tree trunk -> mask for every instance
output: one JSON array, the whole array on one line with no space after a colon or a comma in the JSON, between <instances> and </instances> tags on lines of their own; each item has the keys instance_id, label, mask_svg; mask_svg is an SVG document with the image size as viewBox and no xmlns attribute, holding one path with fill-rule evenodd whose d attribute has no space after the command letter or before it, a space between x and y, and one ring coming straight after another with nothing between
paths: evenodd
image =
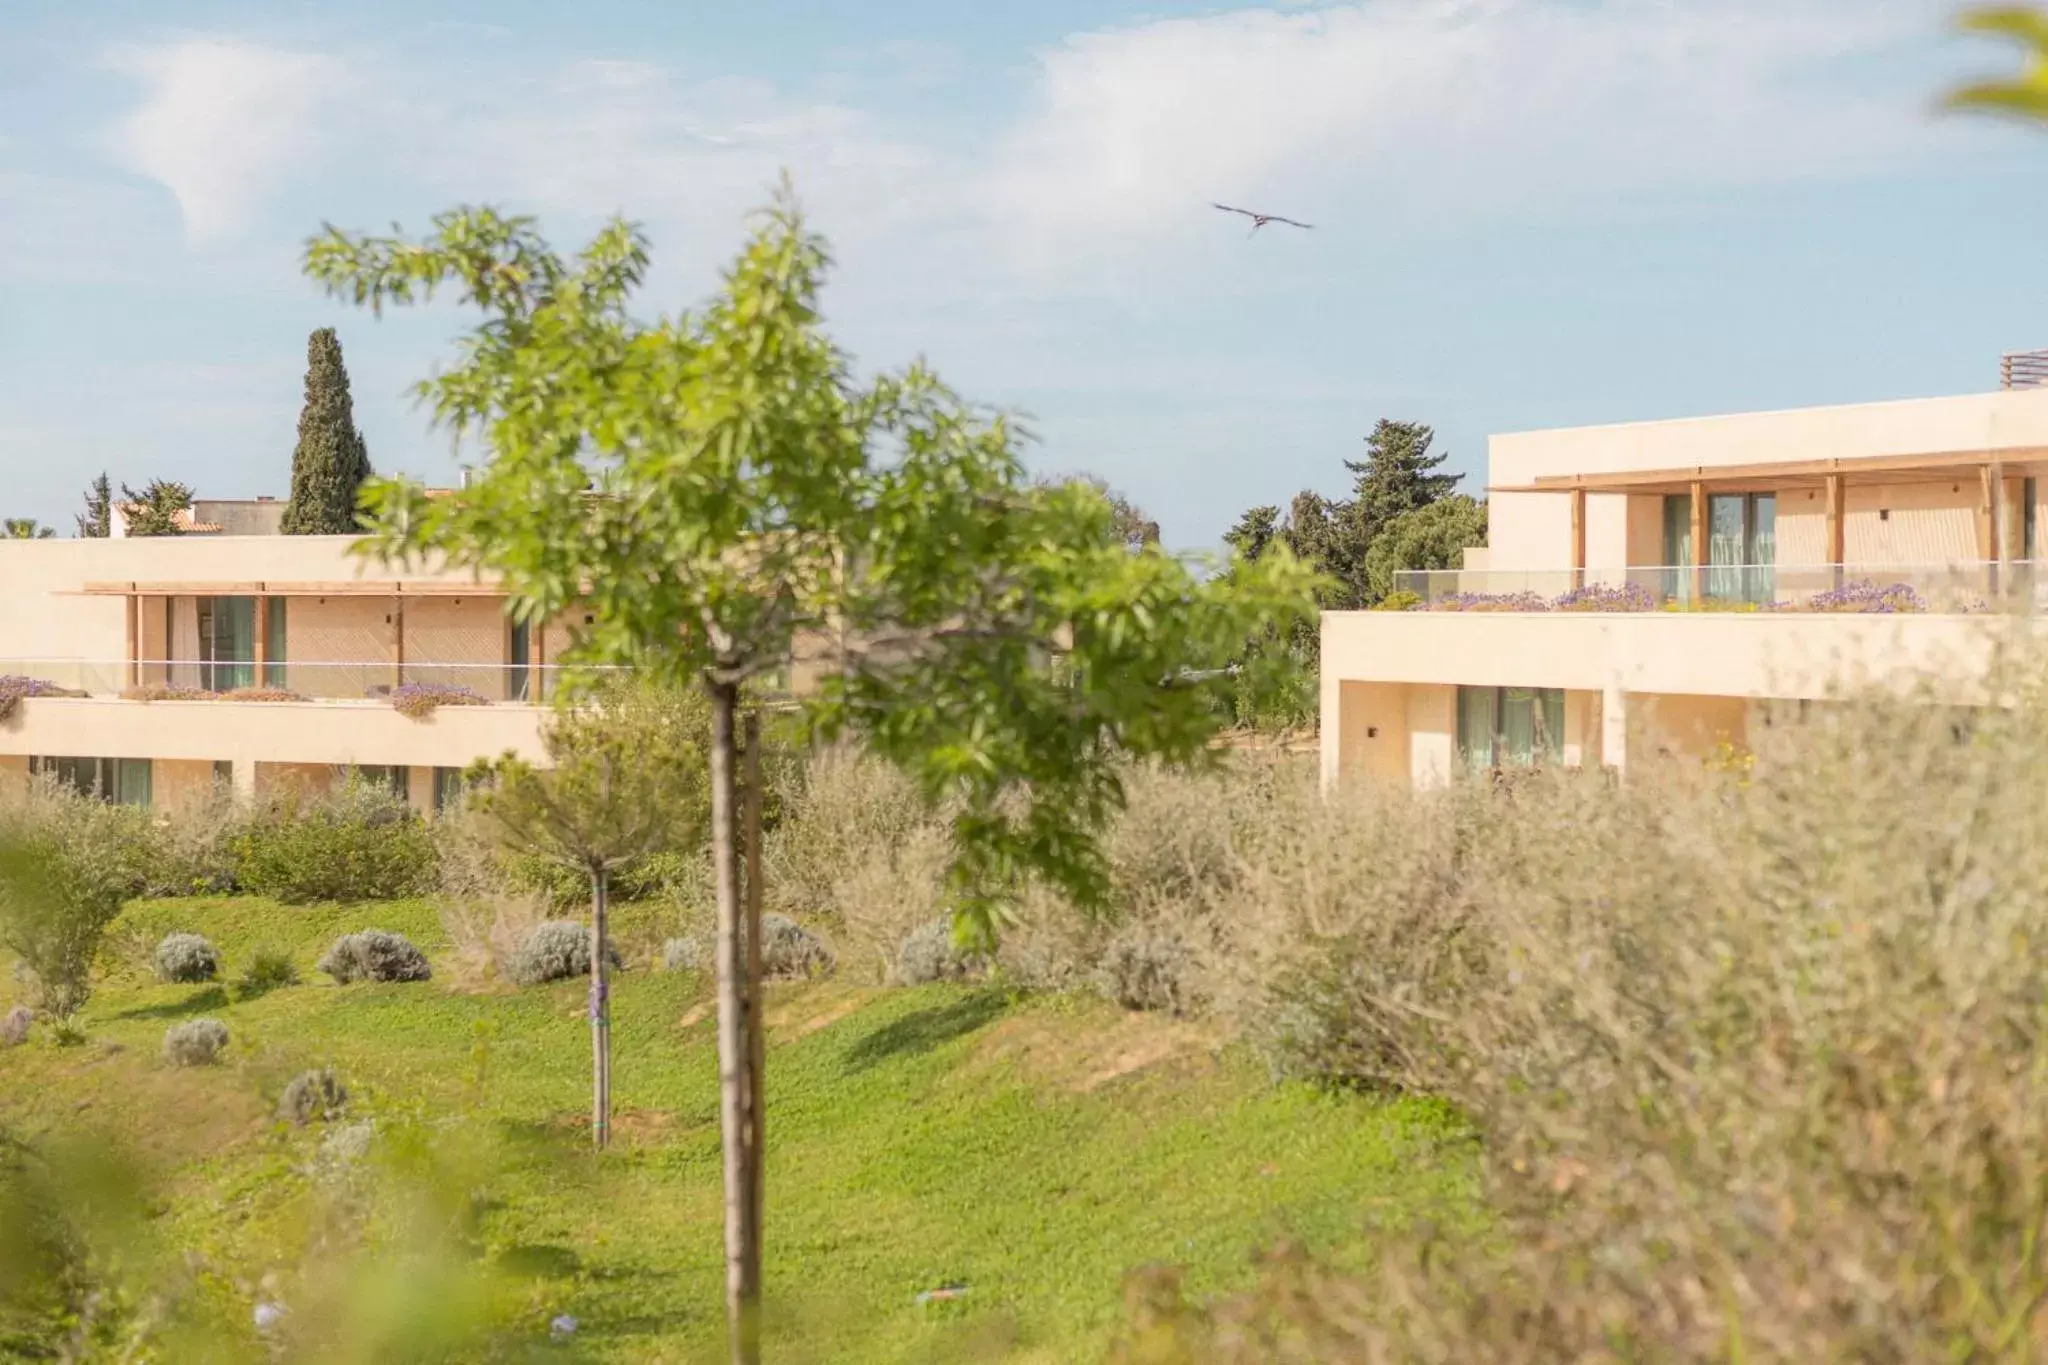
<instances>
[{"instance_id":1,"label":"tree trunk","mask_svg":"<svg viewBox=\"0 0 2048 1365\"><path fill-rule=\"evenodd\" d=\"M747 999L745 1039L747 1051L746 1097L750 1155L749 1212L753 1253L752 1278L757 1288L761 1283L764 1252L765 1138L765 998L762 933L762 901L763 897L761 739L760 717L757 710L746 715L744 727L745 756L743 806L744 840L744 893Z\"/></svg>"},{"instance_id":2,"label":"tree trunk","mask_svg":"<svg viewBox=\"0 0 2048 1365\"><path fill-rule=\"evenodd\" d=\"M609 1145L609 1127L611 1079L608 948L608 872L600 868L592 872L592 905L589 1007L593 1052L593 1094L592 1127L594 1145L601 1151Z\"/></svg>"},{"instance_id":3,"label":"tree trunk","mask_svg":"<svg viewBox=\"0 0 2048 1365\"><path fill-rule=\"evenodd\" d=\"M753 1134L746 1018L753 996L747 976L748 954L741 900L736 717L739 690L732 685L708 684L712 715L711 776L711 845L717 904L716 970L726 1265L726 1304L733 1365L758 1365L759 1353L760 1241L752 1194L759 1185L755 1170L759 1154Z\"/></svg>"}]
</instances>

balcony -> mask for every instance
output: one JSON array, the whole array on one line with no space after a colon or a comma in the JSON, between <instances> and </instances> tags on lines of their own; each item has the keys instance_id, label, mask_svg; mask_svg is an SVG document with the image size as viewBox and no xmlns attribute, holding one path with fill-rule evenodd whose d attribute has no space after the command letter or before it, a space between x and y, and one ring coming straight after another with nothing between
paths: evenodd
<instances>
[{"instance_id":1,"label":"balcony","mask_svg":"<svg viewBox=\"0 0 2048 1365\"><path fill-rule=\"evenodd\" d=\"M2048 604L2048 574L2029 561L1984 562L1932 566L1729 564L1538 570L1452 570L1397 573L1390 608L1426 612L1713 613L1937 615L2034 614Z\"/></svg>"},{"instance_id":2,"label":"balcony","mask_svg":"<svg viewBox=\"0 0 2048 1365\"><path fill-rule=\"evenodd\" d=\"M536 703L559 689L565 669L473 664L290 661L262 667L243 662L0 659L0 755L114 755L137 759L455 768L508 750L539 760L544 709Z\"/></svg>"}]
</instances>

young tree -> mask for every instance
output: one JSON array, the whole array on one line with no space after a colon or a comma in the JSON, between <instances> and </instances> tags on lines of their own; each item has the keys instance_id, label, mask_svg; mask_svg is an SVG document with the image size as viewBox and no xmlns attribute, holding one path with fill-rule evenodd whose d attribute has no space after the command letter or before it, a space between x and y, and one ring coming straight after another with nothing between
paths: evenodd
<instances>
[{"instance_id":1,"label":"young tree","mask_svg":"<svg viewBox=\"0 0 2048 1365\"><path fill-rule=\"evenodd\" d=\"M38 782L26 800L0 810L0 943L30 972L39 1006L55 1017L69 1018L90 995L92 967L105 931L127 898L138 890L129 847L141 834L129 809L81 799Z\"/></svg>"},{"instance_id":2,"label":"young tree","mask_svg":"<svg viewBox=\"0 0 2048 1365\"><path fill-rule=\"evenodd\" d=\"M8 518L0 522L0 536L9 539L34 540L54 538L55 532L54 528L42 527L34 518Z\"/></svg>"},{"instance_id":3,"label":"young tree","mask_svg":"<svg viewBox=\"0 0 2048 1365\"><path fill-rule=\"evenodd\" d=\"M921 365L860 384L818 323L826 248L803 224L787 188L702 312L637 322L627 310L649 262L642 234L615 220L573 259L555 255L528 220L481 209L445 213L424 242L326 232L308 245L307 270L333 292L373 306L411 303L452 282L485 316L455 367L421 387L440 423L487 436L492 458L470 488L439 498L402 479L371 485L372 551L401 560L427 552L498 574L520 616L548 620L573 600L590 618L572 653L702 689L711 707L711 846L718 907L717 970L729 1316L734 1360L759 1359L761 1092L757 1066L761 999L739 898L737 722L743 685L787 666L801 645L828 664L828 683L805 707L818 734L853 733L915 775L928 798L953 797L961 930L985 937L1022 876L1048 875L1085 905L1101 905L1108 883L1098 830L1122 797L1118 759L1134 753L1190 764L1208 758L1219 715L1202 670L1229 657L1258 620L1301 613L1311 578L1286 555L1270 555L1229 579L1206 578L1154 548L1133 554L1114 539L1108 503L1086 487L1033 488L1020 463L1014 425L965 405Z\"/></svg>"},{"instance_id":4,"label":"young tree","mask_svg":"<svg viewBox=\"0 0 2048 1365\"><path fill-rule=\"evenodd\" d=\"M354 423L349 381L337 335L332 328L320 328L309 334L305 395L293 459L290 497L281 522L282 533L296 535L348 534L359 529L358 501L361 489L372 473L362 435Z\"/></svg>"},{"instance_id":5,"label":"young tree","mask_svg":"<svg viewBox=\"0 0 2048 1365\"><path fill-rule=\"evenodd\" d=\"M78 536L82 538L106 538L110 536L113 501L108 475L104 471L90 484L85 500L85 511L75 516Z\"/></svg>"},{"instance_id":6,"label":"young tree","mask_svg":"<svg viewBox=\"0 0 2048 1365\"><path fill-rule=\"evenodd\" d=\"M611 1084L608 894L613 874L633 861L664 850L701 846L706 803L705 709L700 695L655 682L614 683L566 701L549 720L543 739L551 766L539 769L511 755L471 767L471 804L511 850L538 853L585 876L591 891L589 1019L593 1046L593 1142L601 1149L608 1146Z\"/></svg>"},{"instance_id":7,"label":"young tree","mask_svg":"<svg viewBox=\"0 0 2048 1365\"><path fill-rule=\"evenodd\" d=\"M193 493L190 487L178 482L155 479L139 492L123 483L121 512L125 515L127 535L137 537L170 536L185 534L178 515L191 509Z\"/></svg>"},{"instance_id":8,"label":"young tree","mask_svg":"<svg viewBox=\"0 0 2048 1365\"><path fill-rule=\"evenodd\" d=\"M1392 519L1375 539L1365 558L1369 594L1374 604L1383 601L1395 590L1395 575L1404 571L1453 569L1459 566L1464 549L1486 544L1488 505L1461 494L1454 494Z\"/></svg>"}]
</instances>

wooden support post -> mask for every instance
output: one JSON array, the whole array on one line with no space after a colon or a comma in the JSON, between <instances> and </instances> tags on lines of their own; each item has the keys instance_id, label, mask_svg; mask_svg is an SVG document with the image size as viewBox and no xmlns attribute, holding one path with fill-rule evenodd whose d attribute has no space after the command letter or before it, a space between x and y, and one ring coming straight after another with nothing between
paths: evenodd
<instances>
[{"instance_id":1,"label":"wooden support post","mask_svg":"<svg viewBox=\"0 0 2048 1365\"><path fill-rule=\"evenodd\" d=\"M141 681L140 659L141 613L140 599L132 590L126 597L125 625L126 629L126 664L124 686L138 685Z\"/></svg>"},{"instance_id":2,"label":"wooden support post","mask_svg":"<svg viewBox=\"0 0 2048 1365\"><path fill-rule=\"evenodd\" d=\"M1704 601L1706 580L1705 567L1708 562L1707 529L1708 525L1708 503L1704 482L1695 479L1690 486L1690 530L1692 559L1691 572L1691 597L1695 605Z\"/></svg>"},{"instance_id":3,"label":"wooden support post","mask_svg":"<svg viewBox=\"0 0 2048 1365\"><path fill-rule=\"evenodd\" d=\"M271 598L267 595L257 595L256 600L256 612L254 650L254 686L267 688L269 675L268 645L271 619Z\"/></svg>"},{"instance_id":4,"label":"wooden support post","mask_svg":"<svg viewBox=\"0 0 2048 1365\"><path fill-rule=\"evenodd\" d=\"M1832 569L1833 587L1839 589L1844 584L1846 559L1846 529L1844 476L1830 473L1826 478L1826 559Z\"/></svg>"},{"instance_id":5,"label":"wooden support post","mask_svg":"<svg viewBox=\"0 0 2048 1365\"><path fill-rule=\"evenodd\" d=\"M1995 593L1997 589L1996 561L1998 552L1996 516L1997 486L1994 466L1988 464L1980 467L1980 494L1977 510L1977 547L1979 560L1984 566L1984 586L1986 591Z\"/></svg>"},{"instance_id":6,"label":"wooden support post","mask_svg":"<svg viewBox=\"0 0 2048 1365\"><path fill-rule=\"evenodd\" d=\"M1586 579L1586 491L1582 488L1574 488L1570 495L1571 535L1571 578L1570 587L1575 590L1584 588Z\"/></svg>"},{"instance_id":7,"label":"wooden support post","mask_svg":"<svg viewBox=\"0 0 2048 1365\"><path fill-rule=\"evenodd\" d=\"M547 696L545 668L546 656L545 645L546 619L535 617L528 626L528 676L527 701L537 705L543 703Z\"/></svg>"},{"instance_id":8,"label":"wooden support post","mask_svg":"<svg viewBox=\"0 0 2048 1365\"><path fill-rule=\"evenodd\" d=\"M405 638L404 599L396 596L393 600L393 667L392 686L395 690L404 684Z\"/></svg>"}]
</instances>

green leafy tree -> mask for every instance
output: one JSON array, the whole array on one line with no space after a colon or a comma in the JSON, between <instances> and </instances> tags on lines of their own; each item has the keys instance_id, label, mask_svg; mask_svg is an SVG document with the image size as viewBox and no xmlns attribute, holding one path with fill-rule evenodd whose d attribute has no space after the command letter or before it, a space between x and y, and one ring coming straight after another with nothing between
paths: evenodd
<instances>
[{"instance_id":1,"label":"green leafy tree","mask_svg":"<svg viewBox=\"0 0 2048 1365\"><path fill-rule=\"evenodd\" d=\"M77 797L38 782L26 799L0 812L0 945L28 970L39 1006L53 1016L66 1019L82 1006L90 995L92 967L105 931L127 898L140 889L130 861L130 845L141 832L127 809Z\"/></svg>"},{"instance_id":2,"label":"green leafy tree","mask_svg":"<svg viewBox=\"0 0 2048 1365\"><path fill-rule=\"evenodd\" d=\"M1945 101L1950 108L2005 115L2031 121L2048 121L2048 13L2025 6L1990 6L1968 9L1958 18L1958 27L1967 32L2008 39L2026 51L2027 67L2019 77L1967 84L1951 92Z\"/></svg>"},{"instance_id":3,"label":"green leafy tree","mask_svg":"<svg viewBox=\"0 0 2048 1365\"><path fill-rule=\"evenodd\" d=\"M53 528L40 526L36 520L31 518L8 518L0 522L0 535L7 539L34 540L54 538L55 532Z\"/></svg>"},{"instance_id":4,"label":"green leafy tree","mask_svg":"<svg viewBox=\"0 0 2048 1365\"><path fill-rule=\"evenodd\" d=\"M320 328L309 334L305 396L293 458L290 496L280 525L283 533L295 535L349 534L359 528L358 503L361 489L372 473L363 438L354 423L349 381L337 335L332 328Z\"/></svg>"},{"instance_id":5,"label":"green leafy tree","mask_svg":"<svg viewBox=\"0 0 2048 1365\"><path fill-rule=\"evenodd\" d=\"M127 535L137 537L172 536L184 534L185 527L179 522L179 514L190 510L194 495L190 487L178 482L155 479L139 492L123 483L122 493Z\"/></svg>"},{"instance_id":6,"label":"green leafy tree","mask_svg":"<svg viewBox=\"0 0 2048 1365\"><path fill-rule=\"evenodd\" d=\"M103 471L90 485L85 498L85 511L75 517L78 536L82 538L106 538L110 536L113 499L108 475Z\"/></svg>"},{"instance_id":7,"label":"green leafy tree","mask_svg":"<svg viewBox=\"0 0 2048 1365\"><path fill-rule=\"evenodd\" d=\"M333 292L374 307L416 302L451 283L486 319L464 342L461 362L421 388L441 424L487 437L491 459L471 487L440 498L403 479L372 484L369 550L399 560L427 553L498 575L522 618L549 619L574 600L588 617L571 657L635 667L654 679L701 688L711 708L710 773L729 1311L736 1360L758 1360L760 1244L759 980L750 969L740 906L738 720L743 686L787 667L801 645L827 659L827 685L803 707L816 734L854 734L956 808L954 876L963 934L987 935L1024 876L1049 876L1084 905L1101 906L1109 884L1099 830L1121 800L1120 760L1132 754L1201 763L1218 724L1211 675L1260 620L1301 614L1311 578L1287 556L1270 555L1236 576L1211 578L1153 548L1133 554L1115 539L1108 502L1086 487L1033 487L1022 467L1014 424L966 405L920 365L861 384L819 325L818 300L828 255L785 191L701 312L637 321L628 309L649 262L643 235L615 220L573 258L555 254L527 220L477 208L442 214L426 241L355 236L330 228L308 246L307 270Z\"/></svg>"},{"instance_id":8,"label":"green leafy tree","mask_svg":"<svg viewBox=\"0 0 2048 1365\"><path fill-rule=\"evenodd\" d=\"M1122 494L1112 489L1105 480L1091 474L1081 474L1037 480L1038 487L1053 487L1065 484L1075 484L1091 490L1108 504L1111 514L1111 533L1116 542L1134 551L1160 543L1160 526Z\"/></svg>"},{"instance_id":9,"label":"green leafy tree","mask_svg":"<svg viewBox=\"0 0 2048 1365\"><path fill-rule=\"evenodd\" d=\"M628 682L609 685L557 708L543 732L549 767L536 767L512 755L474 765L466 776L472 787L471 804L509 852L539 855L586 878L590 893L591 975L588 1013L593 1043L593 1141L599 1149L608 1145L611 1108L611 1033L608 913L612 878L621 868L659 852L702 846L707 804L706 714L701 694L658 683Z\"/></svg>"},{"instance_id":10,"label":"green leafy tree","mask_svg":"<svg viewBox=\"0 0 2048 1365\"><path fill-rule=\"evenodd\" d=\"M1393 518L1375 539L1367 553L1366 570L1369 598L1376 603L1383 601L1395 590L1395 577L1399 572L1452 569L1461 566L1463 550L1487 543L1488 505L1463 494L1454 494Z\"/></svg>"}]
</instances>

